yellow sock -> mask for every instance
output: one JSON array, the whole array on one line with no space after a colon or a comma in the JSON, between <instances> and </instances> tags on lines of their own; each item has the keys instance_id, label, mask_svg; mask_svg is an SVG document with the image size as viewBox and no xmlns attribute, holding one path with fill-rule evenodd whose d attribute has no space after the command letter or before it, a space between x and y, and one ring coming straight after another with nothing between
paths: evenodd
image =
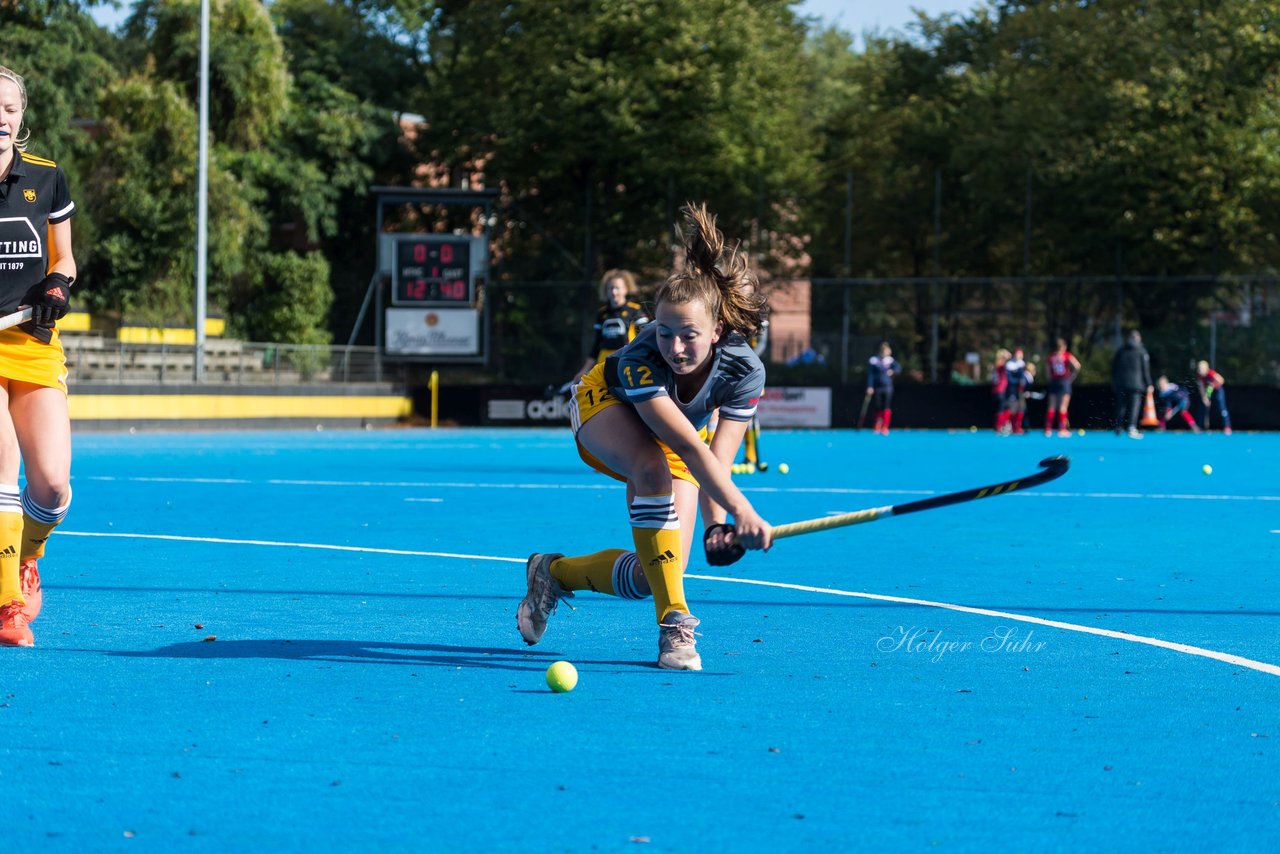
<instances>
[{"instance_id":1,"label":"yellow sock","mask_svg":"<svg viewBox=\"0 0 1280 854\"><path fill-rule=\"evenodd\" d=\"M642 573L638 572L636 552L619 549L609 549L594 554L576 557L563 557L553 561L550 567L551 574L567 590L581 590L586 589L631 600L643 600L650 595L649 585Z\"/></svg>"},{"instance_id":2,"label":"yellow sock","mask_svg":"<svg viewBox=\"0 0 1280 854\"><path fill-rule=\"evenodd\" d=\"M44 556L46 542L54 529L58 526L59 522L41 522L24 513L20 553L21 559L34 558L38 559Z\"/></svg>"},{"instance_id":3,"label":"yellow sock","mask_svg":"<svg viewBox=\"0 0 1280 854\"><path fill-rule=\"evenodd\" d=\"M22 516L20 512L0 512L0 604L6 604L15 601L25 605L25 600L22 595L19 573L20 560L18 550L22 534Z\"/></svg>"},{"instance_id":4,"label":"yellow sock","mask_svg":"<svg viewBox=\"0 0 1280 854\"><path fill-rule=\"evenodd\" d=\"M20 498L23 515L23 527L20 553L21 559L34 558L38 559L44 556L46 543L52 532L66 517L70 504L70 498L60 507L48 508L36 503L28 491L24 489Z\"/></svg>"},{"instance_id":5,"label":"yellow sock","mask_svg":"<svg viewBox=\"0 0 1280 854\"><path fill-rule=\"evenodd\" d=\"M553 561L550 567L551 574L566 590L589 590L610 595L616 595L613 582L613 569L618 557L625 553L622 549L610 549L588 555L573 557L563 557Z\"/></svg>"},{"instance_id":6,"label":"yellow sock","mask_svg":"<svg viewBox=\"0 0 1280 854\"><path fill-rule=\"evenodd\" d=\"M683 568L682 541L672 493L656 496L637 496L631 507L632 532L638 558L645 577L653 593L658 623L672 611L689 612L683 588Z\"/></svg>"}]
</instances>

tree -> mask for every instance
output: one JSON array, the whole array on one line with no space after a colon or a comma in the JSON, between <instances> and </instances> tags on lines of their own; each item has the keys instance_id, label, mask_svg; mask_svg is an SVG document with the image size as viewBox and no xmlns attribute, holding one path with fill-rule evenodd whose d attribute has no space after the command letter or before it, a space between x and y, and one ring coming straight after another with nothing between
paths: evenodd
<instances>
[{"instance_id":1,"label":"tree","mask_svg":"<svg viewBox=\"0 0 1280 854\"><path fill-rule=\"evenodd\" d=\"M190 322L194 313L194 261L196 159L196 119L190 104L174 84L138 75L111 85L102 96L95 166L86 190L88 204L99 213L100 238L87 272L94 285L87 295L95 309L116 311L149 323ZM209 301L215 306L227 304L231 281L254 275L242 246L263 244L266 229L263 219L251 208L237 179L214 165L210 172Z\"/></svg>"},{"instance_id":2,"label":"tree","mask_svg":"<svg viewBox=\"0 0 1280 854\"><path fill-rule=\"evenodd\" d=\"M809 184L815 151L806 116L808 80L800 51L805 31L784 2L677 0L660 4L603 0L591 3L549 4L524 0L512 3L441 3L429 24L421 112L428 122L419 146L425 160L439 160L460 174L480 173L488 185L504 187L512 204L503 238L508 245L507 273L514 276L592 278L609 266L628 266L652 277L670 269L670 229L678 206L688 199L708 201L730 233L747 234L754 222L764 229L777 222L776 204L802 195Z\"/></svg>"}]
</instances>

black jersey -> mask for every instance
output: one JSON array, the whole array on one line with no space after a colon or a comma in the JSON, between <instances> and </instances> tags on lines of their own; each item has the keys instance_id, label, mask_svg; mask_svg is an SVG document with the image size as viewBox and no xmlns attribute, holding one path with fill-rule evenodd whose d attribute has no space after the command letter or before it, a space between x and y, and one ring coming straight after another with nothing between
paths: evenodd
<instances>
[{"instance_id":1,"label":"black jersey","mask_svg":"<svg viewBox=\"0 0 1280 854\"><path fill-rule=\"evenodd\" d=\"M52 161L21 152L14 148L12 168L0 185L0 314L10 314L20 305L28 290L46 277L50 264L49 226L65 221L75 213L75 203L71 200L64 172Z\"/></svg>"},{"instance_id":2,"label":"black jersey","mask_svg":"<svg viewBox=\"0 0 1280 854\"><path fill-rule=\"evenodd\" d=\"M712 413L718 408L723 419L749 422L754 415L764 387L765 375L763 364L747 342L739 335L727 335L716 345L709 374L701 389L690 401L682 401L676 392L675 375L657 347L657 325L651 325L641 331L632 342L605 360L604 378L611 392L619 399L633 404L666 395L671 398L694 427L700 429L708 424Z\"/></svg>"},{"instance_id":3,"label":"black jersey","mask_svg":"<svg viewBox=\"0 0 1280 854\"><path fill-rule=\"evenodd\" d=\"M637 331L650 321L640 304L630 301L616 307L607 303L600 307L594 327L596 335L592 350L595 360L599 362L613 352L620 349L635 338Z\"/></svg>"}]
</instances>

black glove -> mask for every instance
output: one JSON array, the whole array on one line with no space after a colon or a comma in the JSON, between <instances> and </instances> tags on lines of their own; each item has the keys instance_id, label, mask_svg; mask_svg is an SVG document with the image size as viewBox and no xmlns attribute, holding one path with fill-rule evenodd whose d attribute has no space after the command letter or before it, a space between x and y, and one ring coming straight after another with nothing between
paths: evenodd
<instances>
[{"instance_id":1,"label":"black glove","mask_svg":"<svg viewBox=\"0 0 1280 854\"><path fill-rule=\"evenodd\" d=\"M733 535L735 531L733 524L717 523L707 527L704 532L704 547L707 563L712 566L726 566L737 562L745 553L744 547L737 543L736 538L731 539L728 543L713 547L710 542L711 537L717 533L722 532L729 535Z\"/></svg>"},{"instance_id":2,"label":"black glove","mask_svg":"<svg viewBox=\"0 0 1280 854\"><path fill-rule=\"evenodd\" d=\"M70 290L73 279L54 271L30 289L24 297L24 303L33 309L32 322L35 327L52 328L57 320L61 319L68 311Z\"/></svg>"}]
</instances>

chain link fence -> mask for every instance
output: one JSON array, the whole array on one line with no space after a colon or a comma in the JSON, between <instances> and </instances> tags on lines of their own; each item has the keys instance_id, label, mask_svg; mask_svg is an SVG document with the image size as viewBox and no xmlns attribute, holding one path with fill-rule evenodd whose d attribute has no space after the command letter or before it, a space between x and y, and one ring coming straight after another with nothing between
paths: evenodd
<instances>
[{"instance_id":1,"label":"chain link fence","mask_svg":"<svg viewBox=\"0 0 1280 854\"><path fill-rule=\"evenodd\" d=\"M1207 360L1232 383L1280 387L1280 280L1266 277L1231 279L1052 278L1034 279L811 279L807 334L776 335L766 356L771 385L831 385L864 381L866 360L887 340L904 368L903 383L985 385L996 349L1024 347L1028 361L1041 364L1060 336L1083 364L1081 382L1105 385L1109 380L1110 359L1125 329L1140 328L1155 371L1177 382L1191 382L1197 360ZM487 291L491 318L488 365L439 367L457 382L559 384L571 377L588 354L599 296L596 281L492 282ZM372 346L313 346L209 339L203 348L206 382L253 385L347 382L411 382L434 365L391 361ZM72 381L92 382L190 383L195 374L194 345L124 343L92 332L63 336ZM646 301L654 289L651 282L639 296Z\"/></svg>"},{"instance_id":2,"label":"chain link fence","mask_svg":"<svg viewBox=\"0 0 1280 854\"><path fill-rule=\"evenodd\" d=\"M1280 386L1280 278L1223 278L1049 277L997 279L985 278L811 279L811 316L807 349L795 340L776 340L768 354L771 384L831 384L863 381L867 361L886 340L905 369L904 382L969 385L987 383L996 349L1023 347L1029 360L1041 365L1060 336L1083 364L1082 383L1109 383L1110 360L1126 329L1138 328L1151 355L1153 371L1180 382L1190 381L1198 360L1207 360L1232 383ZM503 382L549 383L572 375L587 354L598 299L595 282L494 283L490 288L493 313L490 373Z\"/></svg>"}]
</instances>

